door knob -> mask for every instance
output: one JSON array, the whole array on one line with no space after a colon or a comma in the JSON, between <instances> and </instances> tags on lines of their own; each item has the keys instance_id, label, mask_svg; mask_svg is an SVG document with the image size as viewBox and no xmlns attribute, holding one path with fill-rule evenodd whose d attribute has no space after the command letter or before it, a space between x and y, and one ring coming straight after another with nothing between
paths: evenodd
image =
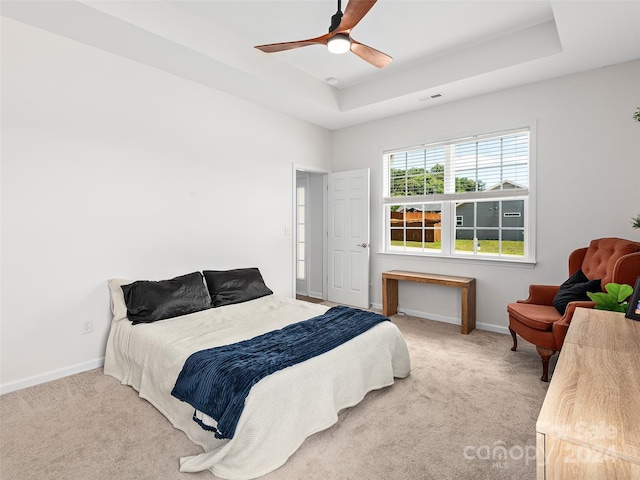
<instances>
[{"instance_id":1,"label":"door knob","mask_svg":"<svg viewBox=\"0 0 640 480\"><path fill-rule=\"evenodd\" d=\"M368 244L367 243L363 243L361 244L355 245L363 248L367 248L368 246Z\"/></svg>"}]
</instances>

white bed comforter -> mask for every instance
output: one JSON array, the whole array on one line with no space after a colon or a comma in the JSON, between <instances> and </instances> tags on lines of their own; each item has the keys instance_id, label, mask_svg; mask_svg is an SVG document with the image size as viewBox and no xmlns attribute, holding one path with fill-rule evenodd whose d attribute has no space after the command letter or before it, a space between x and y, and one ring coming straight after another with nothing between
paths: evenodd
<instances>
[{"instance_id":1,"label":"white bed comforter","mask_svg":"<svg viewBox=\"0 0 640 480\"><path fill-rule=\"evenodd\" d=\"M112 278L109 282L114 316L106 350L104 372L137 390L140 396L150 402L193 442L205 449L203 454L181 458L180 471L187 472L209 470L218 477L229 479L252 479L266 474L283 465L307 437L336 423L339 410L358 404L369 391L391 385L395 377L404 378L410 373L410 361L407 346L397 327L392 322L384 322L352 340L324 354L270 375L256 384L249 393L233 439L220 441L193 421L193 407L172 397L170 393L185 361L190 354L203 349L237 342L324 313L329 307L271 295L245 303L216 308L150 324L133 325L126 317L126 308L120 286L130 281Z\"/></svg>"}]
</instances>

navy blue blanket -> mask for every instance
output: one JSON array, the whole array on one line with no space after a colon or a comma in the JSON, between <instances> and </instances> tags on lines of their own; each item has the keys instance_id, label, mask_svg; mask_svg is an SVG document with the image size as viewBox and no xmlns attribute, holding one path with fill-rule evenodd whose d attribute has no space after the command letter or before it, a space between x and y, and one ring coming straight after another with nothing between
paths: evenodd
<instances>
[{"instance_id":1,"label":"navy blue blanket","mask_svg":"<svg viewBox=\"0 0 640 480\"><path fill-rule=\"evenodd\" d=\"M190 404L197 410L206 414L216 420L217 428L210 427L215 433L216 438L232 438L250 390L259 380L272 373L326 352L346 342L389 318L376 313L343 306L336 306L328 310L325 314L234 344L203 350L192 354L186 361L171 393L175 397ZM194 420L203 425L194 415Z\"/></svg>"}]
</instances>

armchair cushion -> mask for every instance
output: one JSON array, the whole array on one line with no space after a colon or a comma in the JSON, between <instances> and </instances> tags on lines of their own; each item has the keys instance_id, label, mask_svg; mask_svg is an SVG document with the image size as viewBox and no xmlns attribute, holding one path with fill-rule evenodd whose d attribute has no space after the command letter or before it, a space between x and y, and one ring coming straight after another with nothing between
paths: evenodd
<instances>
[{"instance_id":1,"label":"armchair cushion","mask_svg":"<svg viewBox=\"0 0 640 480\"><path fill-rule=\"evenodd\" d=\"M589 297L587 296L587 292L597 292L602 291L600 279L589 280L580 268L564 282L561 284L559 289L553 300L553 304L560 314L564 315L568 303L574 301L589 301Z\"/></svg>"},{"instance_id":2,"label":"armchair cushion","mask_svg":"<svg viewBox=\"0 0 640 480\"><path fill-rule=\"evenodd\" d=\"M551 331L554 323L562 318L562 316L553 305L540 305L518 302L507 305L509 315L521 323L533 329L541 331Z\"/></svg>"}]
</instances>

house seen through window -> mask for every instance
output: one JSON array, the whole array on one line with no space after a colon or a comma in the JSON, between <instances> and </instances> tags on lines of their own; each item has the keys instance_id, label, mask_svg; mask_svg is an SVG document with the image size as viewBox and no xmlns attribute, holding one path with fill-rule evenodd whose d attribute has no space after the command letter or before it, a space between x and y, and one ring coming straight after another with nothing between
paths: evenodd
<instances>
[{"instance_id":1,"label":"house seen through window","mask_svg":"<svg viewBox=\"0 0 640 480\"><path fill-rule=\"evenodd\" d=\"M491 258L533 261L532 222L529 205L530 191L530 156L531 128L454 139L384 153L384 181L385 251L391 253Z\"/></svg>"}]
</instances>

